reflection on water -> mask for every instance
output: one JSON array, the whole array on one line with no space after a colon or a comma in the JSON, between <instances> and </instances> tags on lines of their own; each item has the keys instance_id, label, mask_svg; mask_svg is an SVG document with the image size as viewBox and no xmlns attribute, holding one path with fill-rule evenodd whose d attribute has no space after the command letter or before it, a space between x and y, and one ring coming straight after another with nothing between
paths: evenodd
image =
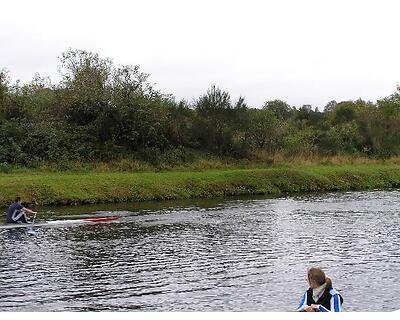
<instances>
[{"instance_id":1,"label":"reflection on water","mask_svg":"<svg viewBox=\"0 0 400 320\"><path fill-rule=\"evenodd\" d=\"M333 280L334 287L344 295L344 309L351 311L388 311L399 309L400 242L399 215L400 191L364 192L269 199L262 198L160 203L135 205L131 204L72 208L45 208L50 218L71 214L81 216L89 210L102 214L119 214L123 217L118 221L100 224L41 228L33 238L23 230L0 230L0 311L83 311L87 310L196 311L289 311L294 310L306 285L304 280L306 269L311 265L321 266Z\"/></svg>"}]
</instances>

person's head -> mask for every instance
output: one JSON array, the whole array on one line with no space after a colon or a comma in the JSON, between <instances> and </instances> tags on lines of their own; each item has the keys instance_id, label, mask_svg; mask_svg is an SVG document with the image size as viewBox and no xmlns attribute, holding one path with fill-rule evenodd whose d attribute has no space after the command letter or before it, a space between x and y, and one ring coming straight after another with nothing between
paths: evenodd
<instances>
[{"instance_id":1,"label":"person's head","mask_svg":"<svg viewBox=\"0 0 400 320\"><path fill-rule=\"evenodd\" d=\"M313 267L309 269L308 270L307 276L308 282L311 288L316 288L326 283L327 284L327 288L332 288L332 283L330 278L326 277L325 273L319 268Z\"/></svg>"},{"instance_id":2,"label":"person's head","mask_svg":"<svg viewBox=\"0 0 400 320\"><path fill-rule=\"evenodd\" d=\"M15 202L17 202L21 203L21 197L17 196L15 199Z\"/></svg>"}]
</instances>

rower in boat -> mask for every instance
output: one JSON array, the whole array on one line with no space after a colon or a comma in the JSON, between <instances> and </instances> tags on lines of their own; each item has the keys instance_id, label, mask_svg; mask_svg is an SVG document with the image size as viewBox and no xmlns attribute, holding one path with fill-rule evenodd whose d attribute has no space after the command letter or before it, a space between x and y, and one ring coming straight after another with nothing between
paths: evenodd
<instances>
[{"instance_id":1,"label":"rower in boat","mask_svg":"<svg viewBox=\"0 0 400 320\"><path fill-rule=\"evenodd\" d=\"M332 283L330 278L326 277L324 272L319 268L309 268L307 275L307 280L309 287L303 295L297 308L297 311L314 312L338 312L342 311L343 298L336 290L332 288Z\"/></svg>"},{"instance_id":2,"label":"rower in boat","mask_svg":"<svg viewBox=\"0 0 400 320\"><path fill-rule=\"evenodd\" d=\"M20 222L24 223L28 223L28 217L27 217L26 213L35 214L36 214L36 212L30 209L26 208L22 205L22 202L20 197L16 197L14 202L10 205L7 211L6 218L6 222L9 223L16 223Z\"/></svg>"}]
</instances>

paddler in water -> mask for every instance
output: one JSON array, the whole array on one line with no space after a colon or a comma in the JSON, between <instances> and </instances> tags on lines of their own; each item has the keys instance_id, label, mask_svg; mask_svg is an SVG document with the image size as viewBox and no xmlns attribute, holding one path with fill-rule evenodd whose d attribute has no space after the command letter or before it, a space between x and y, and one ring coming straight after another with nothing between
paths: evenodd
<instances>
[{"instance_id":1,"label":"paddler in water","mask_svg":"<svg viewBox=\"0 0 400 320\"><path fill-rule=\"evenodd\" d=\"M16 197L14 202L10 205L7 211L6 222L9 223L16 223L20 222L24 223L28 223L28 219L26 213L27 212L33 214L37 213L36 212L22 206L21 198L20 197Z\"/></svg>"},{"instance_id":2,"label":"paddler in water","mask_svg":"<svg viewBox=\"0 0 400 320\"><path fill-rule=\"evenodd\" d=\"M307 280L309 287L303 295L297 308L297 311L314 312L338 312L342 311L341 306L343 302L343 298L336 290L332 288L332 283L330 278L326 277L324 272L319 268L309 268L307 275Z\"/></svg>"}]
</instances>

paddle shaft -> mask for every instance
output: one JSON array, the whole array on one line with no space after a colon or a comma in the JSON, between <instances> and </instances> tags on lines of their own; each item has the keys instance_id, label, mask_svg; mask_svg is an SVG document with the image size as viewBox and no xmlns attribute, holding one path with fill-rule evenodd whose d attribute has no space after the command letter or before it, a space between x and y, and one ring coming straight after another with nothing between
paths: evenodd
<instances>
[{"instance_id":1,"label":"paddle shaft","mask_svg":"<svg viewBox=\"0 0 400 320\"><path fill-rule=\"evenodd\" d=\"M35 212L32 222L32 225L34 223L36 218L37 212Z\"/></svg>"}]
</instances>

